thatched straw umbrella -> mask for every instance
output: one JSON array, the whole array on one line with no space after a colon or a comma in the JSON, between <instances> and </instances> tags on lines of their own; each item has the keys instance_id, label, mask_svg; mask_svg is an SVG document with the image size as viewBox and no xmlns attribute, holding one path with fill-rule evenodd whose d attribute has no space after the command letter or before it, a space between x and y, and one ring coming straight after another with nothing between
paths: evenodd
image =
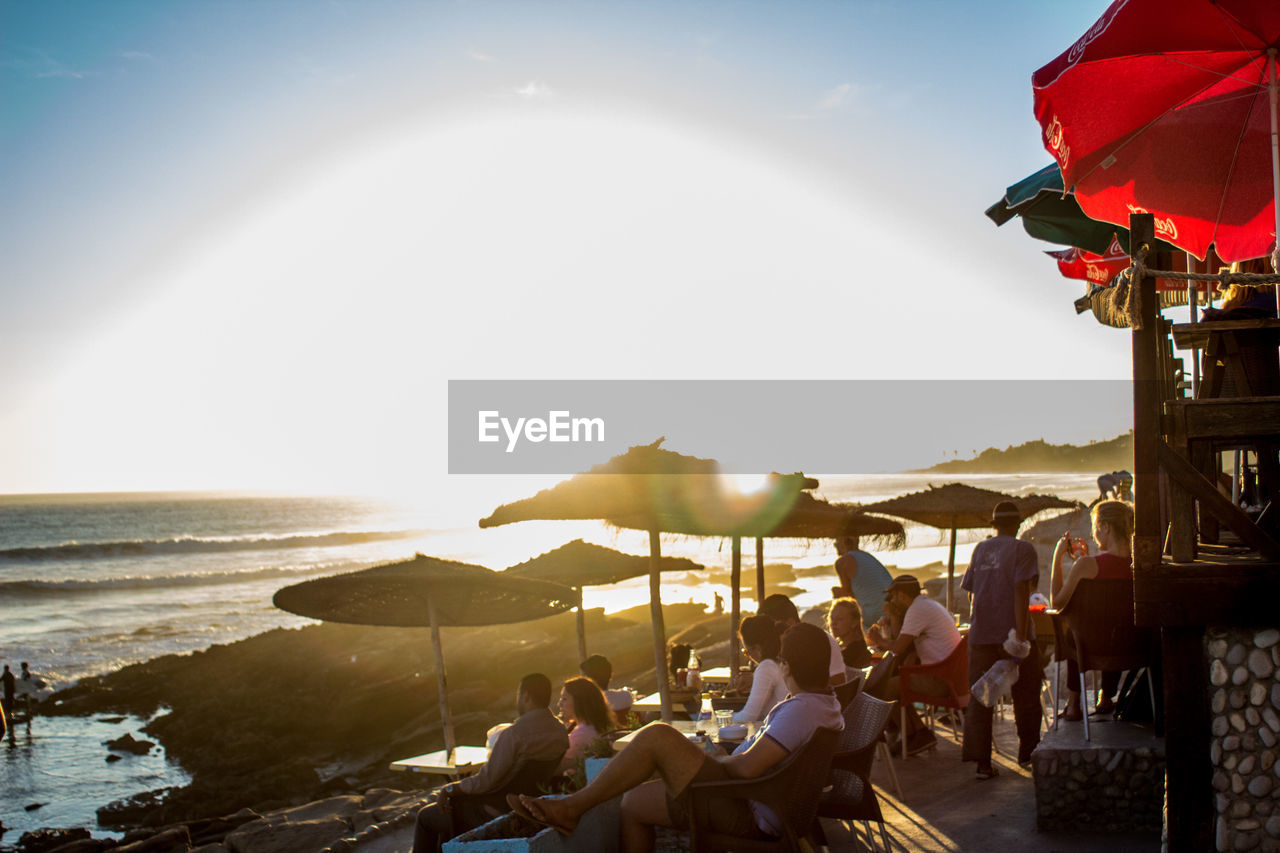
<instances>
[{"instance_id":1,"label":"thatched straw umbrella","mask_svg":"<svg viewBox=\"0 0 1280 853\"><path fill-rule=\"evenodd\" d=\"M572 588L577 594L577 629L580 661L586 659L585 622L582 598L582 587L610 585L647 574L649 570L649 561L647 557L628 554L577 539L544 554L508 568L505 574L548 581ZM684 558L661 557L660 571L698 571L706 569L702 565Z\"/></svg>"},{"instance_id":2,"label":"thatched straw umbrella","mask_svg":"<svg viewBox=\"0 0 1280 853\"><path fill-rule=\"evenodd\" d=\"M952 483L939 487L931 486L926 490L862 506L862 511L885 514L944 530L950 530L946 603L948 610L954 611L952 584L954 577L956 538L957 529L983 528L990 526L992 513L997 503L1004 500L1012 501L1018 508L1023 519L1047 509L1077 507L1079 503L1047 495L1032 495L1018 497L961 483Z\"/></svg>"},{"instance_id":3,"label":"thatched straw umbrella","mask_svg":"<svg viewBox=\"0 0 1280 853\"><path fill-rule=\"evenodd\" d=\"M660 600L661 532L700 536L765 536L790 513L807 479L795 474L774 479L767 490L749 496L728 492L718 464L713 460L683 455L660 448L663 438L649 445L632 447L628 451L533 496L499 507L479 524L483 528L526 520L603 520L616 526L648 531L650 544L650 604L653 627L655 662L664 719L671 720L669 686L662 674L666 669L665 632Z\"/></svg>"},{"instance_id":4,"label":"thatched straw umbrella","mask_svg":"<svg viewBox=\"0 0 1280 853\"><path fill-rule=\"evenodd\" d=\"M311 618L343 623L398 627L430 627L436 667L442 722L446 747L452 756L456 744L447 695L447 682L439 631L440 626L474 626L513 623L545 617L567 610L575 604L575 593L567 587L545 581L506 576L487 568L418 554L412 559L359 571L328 576L284 587L275 593L272 603L283 610Z\"/></svg>"}]
</instances>

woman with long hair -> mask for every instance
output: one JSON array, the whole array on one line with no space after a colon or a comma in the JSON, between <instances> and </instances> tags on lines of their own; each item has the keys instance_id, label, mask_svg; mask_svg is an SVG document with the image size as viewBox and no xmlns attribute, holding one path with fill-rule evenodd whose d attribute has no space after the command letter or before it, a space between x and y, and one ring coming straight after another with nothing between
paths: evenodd
<instances>
[{"instance_id":1,"label":"woman with long hair","mask_svg":"<svg viewBox=\"0 0 1280 853\"><path fill-rule=\"evenodd\" d=\"M1093 539L1100 545L1097 556L1088 555L1088 542L1084 545L1085 552L1064 572L1061 563L1069 548L1068 538L1059 539L1051 563L1051 602L1053 608L1060 610L1066 605L1079 582L1088 579L1132 579L1132 556L1131 543L1134 527L1134 510L1131 504L1117 500L1107 500L1096 503L1091 512ZM1068 660L1068 698L1064 715L1067 720L1080 720L1083 715L1079 690L1079 672L1074 660ZM1119 672L1104 672L1095 713L1110 713L1114 707L1112 695L1119 686Z\"/></svg>"},{"instance_id":2,"label":"woman with long hair","mask_svg":"<svg viewBox=\"0 0 1280 853\"><path fill-rule=\"evenodd\" d=\"M565 681L560 698L560 717L569 732L569 748L561 761L560 773L573 769L589 744L617 727L617 721L598 685L587 677L574 677Z\"/></svg>"},{"instance_id":3,"label":"woman with long hair","mask_svg":"<svg viewBox=\"0 0 1280 853\"><path fill-rule=\"evenodd\" d=\"M774 706L786 698L789 693L780 664L781 641L773 619L766 615L754 615L742 619L739 631L743 650L757 665L753 675L750 692L746 705L732 716L735 722L756 721L762 720Z\"/></svg>"},{"instance_id":4,"label":"woman with long hair","mask_svg":"<svg viewBox=\"0 0 1280 853\"><path fill-rule=\"evenodd\" d=\"M862 629L863 620L861 607L856 599L851 597L841 597L834 600L830 605L827 618L830 632L840 644L843 659L846 667L863 668L870 664L872 655Z\"/></svg>"}]
</instances>

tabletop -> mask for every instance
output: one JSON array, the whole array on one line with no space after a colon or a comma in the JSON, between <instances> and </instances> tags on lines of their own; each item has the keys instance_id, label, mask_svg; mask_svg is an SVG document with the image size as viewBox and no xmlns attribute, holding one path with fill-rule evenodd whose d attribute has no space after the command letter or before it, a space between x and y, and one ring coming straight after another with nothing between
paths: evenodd
<instances>
[{"instance_id":1,"label":"tabletop","mask_svg":"<svg viewBox=\"0 0 1280 853\"><path fill-rule=\"evenodd\" d=\"M717 738L714 722L708 725L705 721L701 723L694 721L678 720L668 724L687 736L692 735L701 729L705 729L711 738ZM615 752L620 752L631 742L641 729L630 733L616 740L613 745ZM756 721L751 721L744 724L747 728L746 738L753 736L762 724Z\"/></svg>"},{"instance_id":2,"label":"tabletop","mask_svg":"<svg viewBox=\"0 0 1280 853\"><path fill-rule=\"evenodd\" d=\"M392 762L388 767L393 771L416 773L428 773L452 776L466 775L477 771L486 763L488 756L487 747L469 746L457 746L452 756L446 749Z\"/></svg>"}]
</instances>

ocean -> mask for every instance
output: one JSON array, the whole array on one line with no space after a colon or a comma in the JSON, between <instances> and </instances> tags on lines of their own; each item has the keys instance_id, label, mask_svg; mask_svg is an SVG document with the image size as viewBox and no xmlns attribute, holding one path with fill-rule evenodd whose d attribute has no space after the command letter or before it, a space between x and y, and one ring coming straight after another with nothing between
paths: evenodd
<instances>
[{"instance_id":1,"label":"ocean","mask_svg":"<svg viewBox=\"0 0 1280 853\"><path fill-rule=\"evenodd\" d=\"M157 493L0 496L0 660L16 672L22 660L53 689L159 655L193 651L309 621L273 608L270 597L280 587L312 577L362 568L425 553L501 569L579 537L631 553L647 554L647 535L591 522L529 522L481 531L475 522L500 503L530 494L550 483L540 478L450 478L447 496L438 492L388 498L208 493ZM14 844L20 832L40 826L95 826L94 808L141 790L185 782L185 774L160 753L106 764L101 741L138 728L145 722L37 718L0 746L0 820L7 829L0 843ZM893 474L823 479L820 493L831 500L869 502L957 479L933 474ZM1049 493L1088 501L1096 495L1095 474L964 476L967 483L1016 494ZM947 559L946 533L910 526L907 550L878 554L885 564L912 568ZM767 541L766 560L808 569L832 562L830 542ZM663 551L716 567L729 567L731 549L725 540L664 536ZM664 576L663 601L698 601L710 606L717 592L728 599L728 590L693 574ZM585 590L585 605L616 611L647 601L647 579L641 578L611 587ZM810 574L799 577L801 608L829 598L830 577ZM961 564L986 531L961 531L957 559ZM753 566L754 554L748 545L743 568Z\"/></svg>"}]
</instances>

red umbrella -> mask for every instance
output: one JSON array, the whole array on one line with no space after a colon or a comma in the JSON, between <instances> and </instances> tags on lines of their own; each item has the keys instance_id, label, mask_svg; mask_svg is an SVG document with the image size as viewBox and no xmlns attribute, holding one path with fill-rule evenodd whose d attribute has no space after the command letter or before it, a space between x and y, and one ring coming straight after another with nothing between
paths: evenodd
<instances>
[{"instance_id":1,"label":"red umbrella","mask_svg":"<svg viewBox=\"0 0 1280 853\"><path fill-rule=\"evenodd\" d=\"M1113 237L1111 246L1106 254L1100 255L1074 247L1045 253L1057 260L1059 269L1062 275L1067 278L1087 281L1105 287L1111 279L1130 265L1130 257L1120 246L1118 241Z\"/></svg>"},{"instance_id":2,"label":"red umbrella","mask_svg":"<svg viewBox=\"0 0 1280 853\"><path fill-rule=\"evenodd\" d=\"M1280 40L1280 4L1270 0L1117 0L1072 47L1033 75L1035 113L1043 129L1045 145L1061 167L1064 179L1089 217L1127 226L1131 212L1155 213L1157 236L1203 259L1212 243L1223 260L1232 261L1264 256L1273 248L1280 186L1280 160L1272 145L1277 134L1276 47Z\"/></svg>"}]
</instances>

